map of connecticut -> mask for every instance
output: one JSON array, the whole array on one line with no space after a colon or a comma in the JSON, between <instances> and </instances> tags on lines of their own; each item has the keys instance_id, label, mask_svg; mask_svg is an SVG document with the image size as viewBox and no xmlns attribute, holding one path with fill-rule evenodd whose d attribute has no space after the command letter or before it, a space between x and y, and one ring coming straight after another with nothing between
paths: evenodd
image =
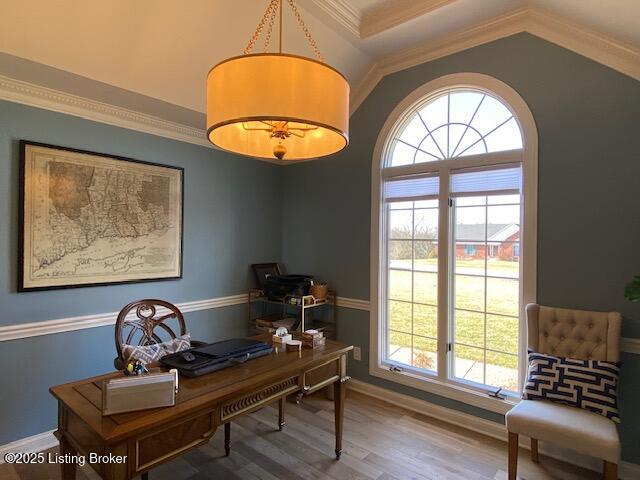
<instances>
[{"instance_id":1,"label":"map of connecticut","mask_svg":"<svg viewBox=\"0 0 640 480\"><path fill-rule=\"evenodd\" d=\"M180 183L176 181L175 173L153 173L153 169L163 168L128 162L103 159L97 162L71 161L64 157L33 154L30 167L33 183L29 197L25 199L30 205L28 219L31 227L24 234L30 236L28 244L30 258L29 275L31 280L48 279L67 279L75 283L97 283L142 278L157 274L175 274L180 252L179 213Z\"/></svg>"}]
</instances>

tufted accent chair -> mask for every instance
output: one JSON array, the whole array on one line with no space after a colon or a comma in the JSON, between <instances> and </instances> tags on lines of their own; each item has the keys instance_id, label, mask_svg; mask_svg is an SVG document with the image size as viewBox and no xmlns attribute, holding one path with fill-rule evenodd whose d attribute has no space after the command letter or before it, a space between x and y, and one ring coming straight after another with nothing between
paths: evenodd
<instances>
[{"instance_id":1,"label":"tufted accent chair","mask_svg":"<svg viewBox=\"0 0 640 480\"><path fill-rule=\"evenodd\" d=\"M544 400L522 400L506 414L506 424L509 435L509 480L516 480L519 433L531 437L532 461L538 462L538 439L555 443L604 460L604 479L609 480L617 479L617 466L620 454L620 444L616 425L610 420L598 414L581 409ZM528 339L529 348L538 352L563 357L569 357L586 360L619 361L621 318L618 312L598 312L567 309L530 304L526 308Z\"/></svg>"}]
</instances>

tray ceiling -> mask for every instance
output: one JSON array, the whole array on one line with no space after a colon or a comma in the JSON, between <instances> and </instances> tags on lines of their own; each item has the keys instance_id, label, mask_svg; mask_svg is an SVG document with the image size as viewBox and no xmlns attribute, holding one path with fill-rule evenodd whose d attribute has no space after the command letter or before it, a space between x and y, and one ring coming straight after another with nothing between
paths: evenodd
<instances>
[{"instance_id":1,"label":"tray ceiling","mask_svg":"<svg viewBox=\"0 0 640 480\"><path fill-rule=\"evenodd\" d=\"M81 0L0 0L0 9L3 13L3 27L0 31L0 51L60 69L200 112L205 109L205 77L210 67L227 57L241 54L267 4L267 0L192 0L181 2L174 0L89 2ZM625 43L635 50L640 46L640 3L636 0L520 0L345 0L298 0L306 21L328 63L342 71L347 76L353 89L360 85L375 65L416 46L437 42L496 17L524 7L541 8ZM290 11L285 7L284 46L286 51L308 56L312 54Z\"/></svg>"}]
</instances>

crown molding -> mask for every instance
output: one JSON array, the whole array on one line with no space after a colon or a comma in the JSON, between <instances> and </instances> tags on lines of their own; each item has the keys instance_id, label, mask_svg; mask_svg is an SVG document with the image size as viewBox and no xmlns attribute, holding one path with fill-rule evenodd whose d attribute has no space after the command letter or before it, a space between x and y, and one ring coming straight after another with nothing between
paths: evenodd
<instances>
[{"instance_id":1,"label":"crown molding","mask_svg":"<svg viewBox=\"0 0 640 480\"><path fill-rule=\"evenodd\" d=\"M613 38L564 18L540 9L529 9L527 19L526 31L565 48L609 67L637 80L640 80L640 48Z\"/></svg>"},{"instance_id":2,"label":"crown molding","mask_svg":"<svg viewBox=\"0 0 640 480\"><path fill-rule=\"evenodd\" d=\"M142 113L53 89L0 75L0 99L71 115L99 122L207 147L213 147L208 141L204 130L178 123L169 121L158 117Z\"/></svg>"},{"instance_id":3,"label":"crown molding","mask_svg":"<svg viewBox=\"0 0 640 480\"><path fill-rule=\"evenodd\" d=\"M350 115L352 115L380 81L384 77L377 63L373 63L360 82L354 89L352 89L350 101Z\"/></svg>"},{"instance_id":4,"label":"crown molding","mask_svg":"<svg viewBox=\"0 0 640 480\"><path fill-rule=\"evenodd\" d=\"M347 0L312 0L314 4L336 21L350 33L359 38L360 36L360 29L361 15L359 11L351 5Z\"/></svg>"},{"instance_id":5,"label":"crown molding","mask_svg":"<svg viewBox=\"0 0 640 480\"><path fill-rule=\"evenodd\" d=\"M531 8L522 8L498 17L453 35L449 35L402 52L384 57L377 61L377 69L371 70L360 83L358 87L364 90L354 92L351 111L355 112L361 103L382 77L408 68L522 32L527 32L607 66L640 81L640 48L624 43L545 11Z\"/></svg>"},{"instance_id":6,"label":"crown molding","mask_svg":"<svg viewBox=\"0 0 640 480\"><path fill-rule=\"evenodd\" d=\"M456 0L395 0L392 2L385 2L371 8L364 12L361 19L359 37L364 39L395 27L440 8L455 1Z\"/></svg>"}]
</instances>

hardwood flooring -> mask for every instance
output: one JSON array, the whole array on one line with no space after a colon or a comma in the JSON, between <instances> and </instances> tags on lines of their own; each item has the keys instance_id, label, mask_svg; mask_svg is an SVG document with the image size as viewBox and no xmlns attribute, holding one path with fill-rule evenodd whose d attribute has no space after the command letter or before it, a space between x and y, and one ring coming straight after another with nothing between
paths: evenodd
<instances>
[{"instance_id":1,"label":"hardwood flooring","mask_svg":"<svg viewBox=\"0 0 640 480\"><path fill-rule=\"evenodd\" d=\"M278 413L277 404L240 419L232 424L231 455L224 458L223 428L219 430L210 443L150 472L149 480L254 479L277 480L345 480L350 479L377 480L412 479L497 480L506 479L507 448L506 443L349 391L345 408L343 456L339 462L334 459L333 406L321 393L305 399L301 405L286 403L286 423L282 432L278 432ZM531 463L529 451L520 451L519 474L522 479L538 480L553 479L571 480L600 478L599 474L541 456L541 464ZM32 480L59 479L58 465L11 465L1 464L0 480ZM93 471L86 467L78 470L78 480L92 480L98 478Z\"/></svg>"}]
</instances>

